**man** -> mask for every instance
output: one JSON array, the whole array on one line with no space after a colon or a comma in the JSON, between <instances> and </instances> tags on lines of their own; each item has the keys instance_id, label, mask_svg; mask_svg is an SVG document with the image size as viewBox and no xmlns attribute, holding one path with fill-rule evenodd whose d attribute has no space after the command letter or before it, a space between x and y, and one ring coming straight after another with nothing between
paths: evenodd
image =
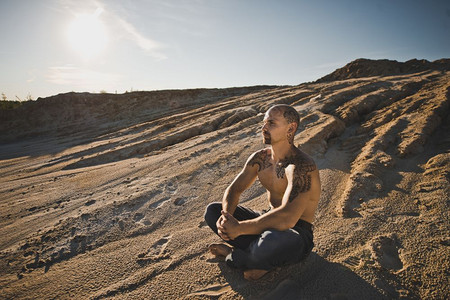
<instances>
[{"instance_id":1,"label":"man","mask_svg":"<svg viewBox=\"0 0 450 300\"><path fill-rule=\"evenodd\" d=\"M272 269L284 265L296 263L304 259L314 247L313 241L312 224L321 192L319 173L313 160L294 145L294 137L299 124L299 114L293 107L286 105L275 105L266 112L262 129L263 142L271 146L251 154L243 169L225 191L222 203L212 203L206 208L205 219L212 230L228 243L213 244L208 247L212 254L219 257L224 257L227 264L235 268L244 269L244 278L252 280L258 279ZM240 196L257 178L267 190L270 208L267 212L259 213L245 207L238 205Z\"/></svg>"}]
</instances>

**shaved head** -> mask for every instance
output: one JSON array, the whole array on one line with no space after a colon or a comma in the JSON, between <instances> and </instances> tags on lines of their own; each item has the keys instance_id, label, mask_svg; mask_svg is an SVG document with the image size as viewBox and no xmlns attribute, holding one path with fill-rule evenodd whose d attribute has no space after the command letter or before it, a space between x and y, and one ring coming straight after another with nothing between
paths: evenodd
<instances>
[{"instance_id":1,"label":"shaved head","mask_svg":"<svg viewBox=\"0 0 450 300\"><path fill-rule=\"evenodd\" d=\"M284 104L277 104L279 105L272 106L268 111L272 110L275 111L280 112L283 116L288 124L293 123L297 124L296 125L296 129L298 128L300 121L300 116L296 110L291 106Z\"/></svg>"}]
</instances>

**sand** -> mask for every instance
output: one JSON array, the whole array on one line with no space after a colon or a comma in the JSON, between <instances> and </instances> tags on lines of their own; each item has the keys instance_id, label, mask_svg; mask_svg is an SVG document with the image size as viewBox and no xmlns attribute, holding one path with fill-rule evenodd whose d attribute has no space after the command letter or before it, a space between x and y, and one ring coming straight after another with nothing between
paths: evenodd
<instances>
[{"instance_id":1,"label":"sand","mask_svg":"<svg viewBox=\"0 0 450 300\"><path fill-rule=\"evenodd\" d=\"M363 299L408 298L443 299L450 294L448 281L450 233L449 218L450 142L450 71L447 60L440 60L438 69L432 67L397 69L390 74L372 72L384 62L372 61L371 73L364 75L367 61L358 69L358 62L339 70L334 77L296 86L267 86L225 89L208 89L130 93L119 95L105 94L69 93L38 100L11 111L2 111L0 161L0 299L105 299ZM207 203L221 200L224 190L240 170L251 153L263 147L260 130L263 113L276 102L294 105L301 115L301 125L294 142L314 158L320 170L322 193L314 224L315 248L303 263L274 270L257 282L246 281L240 271L231 269L208 253L207 245L219 241L202 219ZM264 189L256 182L242 197L242 204L256 209L268 208Z\"/></svg>"}]
</instances>

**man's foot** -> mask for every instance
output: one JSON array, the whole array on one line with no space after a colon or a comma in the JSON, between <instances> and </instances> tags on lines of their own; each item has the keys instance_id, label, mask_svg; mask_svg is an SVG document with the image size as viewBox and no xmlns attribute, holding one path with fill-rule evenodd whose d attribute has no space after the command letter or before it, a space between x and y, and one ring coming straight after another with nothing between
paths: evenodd
<instances>
[{"instance_id":1,"label":"man's foot","mask_svg":"<svg viewBox=\"0 0 450 300\"><path fill-rule=\"evenodd\" d=\"M270 271L258 269L250 269L252 270L248 270L244 271L244 278L248 280L257 280L259 279L269 272Z\"/></svg>"},{"instance_id":2,"label":"man's foot","mask_svg":"<svg viewBox=\"0 0 450 300\"><path fill-rule=\"evenodd\" d=\"M225 257L232 252L232 248L229 246L225 244L221 243L216 243L218 244L212 244L208 247L211 254L221 257Z\"/></svg>"}]
</instances>

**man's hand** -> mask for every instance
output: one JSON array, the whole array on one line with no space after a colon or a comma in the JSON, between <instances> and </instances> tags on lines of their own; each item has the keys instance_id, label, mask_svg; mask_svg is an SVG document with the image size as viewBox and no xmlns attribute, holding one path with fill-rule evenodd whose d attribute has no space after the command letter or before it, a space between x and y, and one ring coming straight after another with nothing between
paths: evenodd
<instances>
[{"instance_id":1,"label":"man's hand","mask_svg":"<svg viewBox=\"0 0 450 300\"><path fill-rule=\"evenodd\" d=\"M216 223L216 226L218 230L218 234L222 239L226 241L230 240L230 239L227 234L222 231L223 229L223 224L224 224L226 220L224 216L222 215L221 215Z\"/></svg>"},{"instance_id":2,"label":"man's hand","mask_svg":"<svg viewBox=\"0 0 450 300\"><path fill-rule=\"evenodd\" d=\"M224 211L221 211L222 215L217 222L218 226L217 226L219 234L224 240L233 240L240 235L240 222L229 213Z\"/></svg>"}]
</instances>

